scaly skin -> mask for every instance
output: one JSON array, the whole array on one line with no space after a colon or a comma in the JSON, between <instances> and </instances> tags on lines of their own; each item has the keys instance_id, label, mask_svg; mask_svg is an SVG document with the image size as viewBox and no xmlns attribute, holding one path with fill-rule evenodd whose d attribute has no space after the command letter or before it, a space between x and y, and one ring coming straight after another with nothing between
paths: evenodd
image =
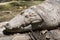
<instances>
[{"instance_id":1,"label":"scaly skin","mask_svg":"<svg viewBox=\"0 0 60 40\"><path fill-rule=\"evenodd\" d=\"M39 26L41 30L42 27L43 29L46 28L53 28L57 27L60 23L60 10L59 12L60 8L60 5L59 7L60 3L59 4L60 1L59 0L55 0L51 1L52 0L48 0L46 1L45 1L42 3L38 5L33 6L27 9L22 11L21 13L17 15L12 19L11 19L5 27L5 28L9 29L18 28L22 28L20 27L24 28L28 25L37 23L36 24L39 25L37 24L38 22L40 26ZM43 24L42 26L40 25ZM31 27L33 27L32 25ZM28 27L27 29L29 29ZM37 27L36 26L36 28L37 28Z\"/></svg>"}]
</instances>

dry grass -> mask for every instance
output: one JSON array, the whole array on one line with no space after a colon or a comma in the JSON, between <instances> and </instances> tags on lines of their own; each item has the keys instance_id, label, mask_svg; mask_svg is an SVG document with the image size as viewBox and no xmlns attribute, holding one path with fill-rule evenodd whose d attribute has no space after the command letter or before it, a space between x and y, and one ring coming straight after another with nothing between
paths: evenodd
<instances>
[{"instance_id":1,"label":"dry grass","mask_svg":"<svg viewBox=\"0 0 60 40\"><path fill-rule=\"evenodd\" d=\"M22 1L18 1L16 2L10 2L0 3L1 4L0 7L0 22L4 21L8 21L14 17L14 16L13 15L17 15L19 13L23 10L26 9L31 6L36 5L42 2L43 1L34 1L32 2L28 1L24 1L20 2ZM10 14L14 14L12 15ZM2 4L3 4L3 5L2 6Z\"/></svg>"}]
</instances>

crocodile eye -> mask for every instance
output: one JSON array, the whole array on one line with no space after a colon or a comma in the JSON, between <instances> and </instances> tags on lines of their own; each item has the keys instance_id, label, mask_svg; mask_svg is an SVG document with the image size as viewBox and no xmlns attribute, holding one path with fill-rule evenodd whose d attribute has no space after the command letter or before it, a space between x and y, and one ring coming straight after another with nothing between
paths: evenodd
<instances>
[{"instance_id":1,"label":"crocodile eye","mask_svg":"<svg viewBox=\"0 0 60 40\"><path fill-rule=\"evenodd\" d=\"M20 15L21 15L25 12L21 12Z\"/></svg>"},{"instance_id":2,"label":"crocodile eye","mask_svg":"<svg viewBox=\"0 0 60 40\"><path fill-rule=\"evenodd\" d=\"M29 18L28 15L25 15L26 18Z\"/></svg>"}]
</instances>

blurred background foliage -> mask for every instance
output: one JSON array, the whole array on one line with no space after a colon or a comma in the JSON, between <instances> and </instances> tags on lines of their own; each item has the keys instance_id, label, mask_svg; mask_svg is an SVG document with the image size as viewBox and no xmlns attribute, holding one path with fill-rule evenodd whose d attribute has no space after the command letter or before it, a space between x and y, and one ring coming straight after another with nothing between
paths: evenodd
<instances>
[{"instance_id":1,"label":"blurred background foliage","mask_svg":"<svg viewBox=\"0 0 60 40\"><path fill-rule=\"evenodd\" d=\"M8 21L14 17L14 15L16 15L21 12L21 11L30 7L31 6L39 4L43 2L45 0L0 0L0 22L4 21Z\"/></svg>"},{"instance_id":2,"label":"blurred background foliage","mask_svg":"<svg viewBox=\"0 0 60 40\"><path fill-rule=\"evenodd\" d=\"M45 1L43 0L0 0L0 2L4 2L15 1Z\"/></svg>"}]
</instances>

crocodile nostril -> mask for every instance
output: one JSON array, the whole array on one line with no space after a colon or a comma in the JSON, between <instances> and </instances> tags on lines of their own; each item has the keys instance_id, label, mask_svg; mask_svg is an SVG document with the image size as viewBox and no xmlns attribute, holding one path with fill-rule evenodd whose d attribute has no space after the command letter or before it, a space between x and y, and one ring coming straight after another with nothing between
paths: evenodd
<instances>
[{"instance_id":1,"label":"crocodile nostril","mask_svg":"<svg viewBox=\"0 0 60 40\"><path fill-rule=\"evenodd\" d=\"M48 40L50 40L50 38L45 38Z\"/></svg>"}]
</instances>

